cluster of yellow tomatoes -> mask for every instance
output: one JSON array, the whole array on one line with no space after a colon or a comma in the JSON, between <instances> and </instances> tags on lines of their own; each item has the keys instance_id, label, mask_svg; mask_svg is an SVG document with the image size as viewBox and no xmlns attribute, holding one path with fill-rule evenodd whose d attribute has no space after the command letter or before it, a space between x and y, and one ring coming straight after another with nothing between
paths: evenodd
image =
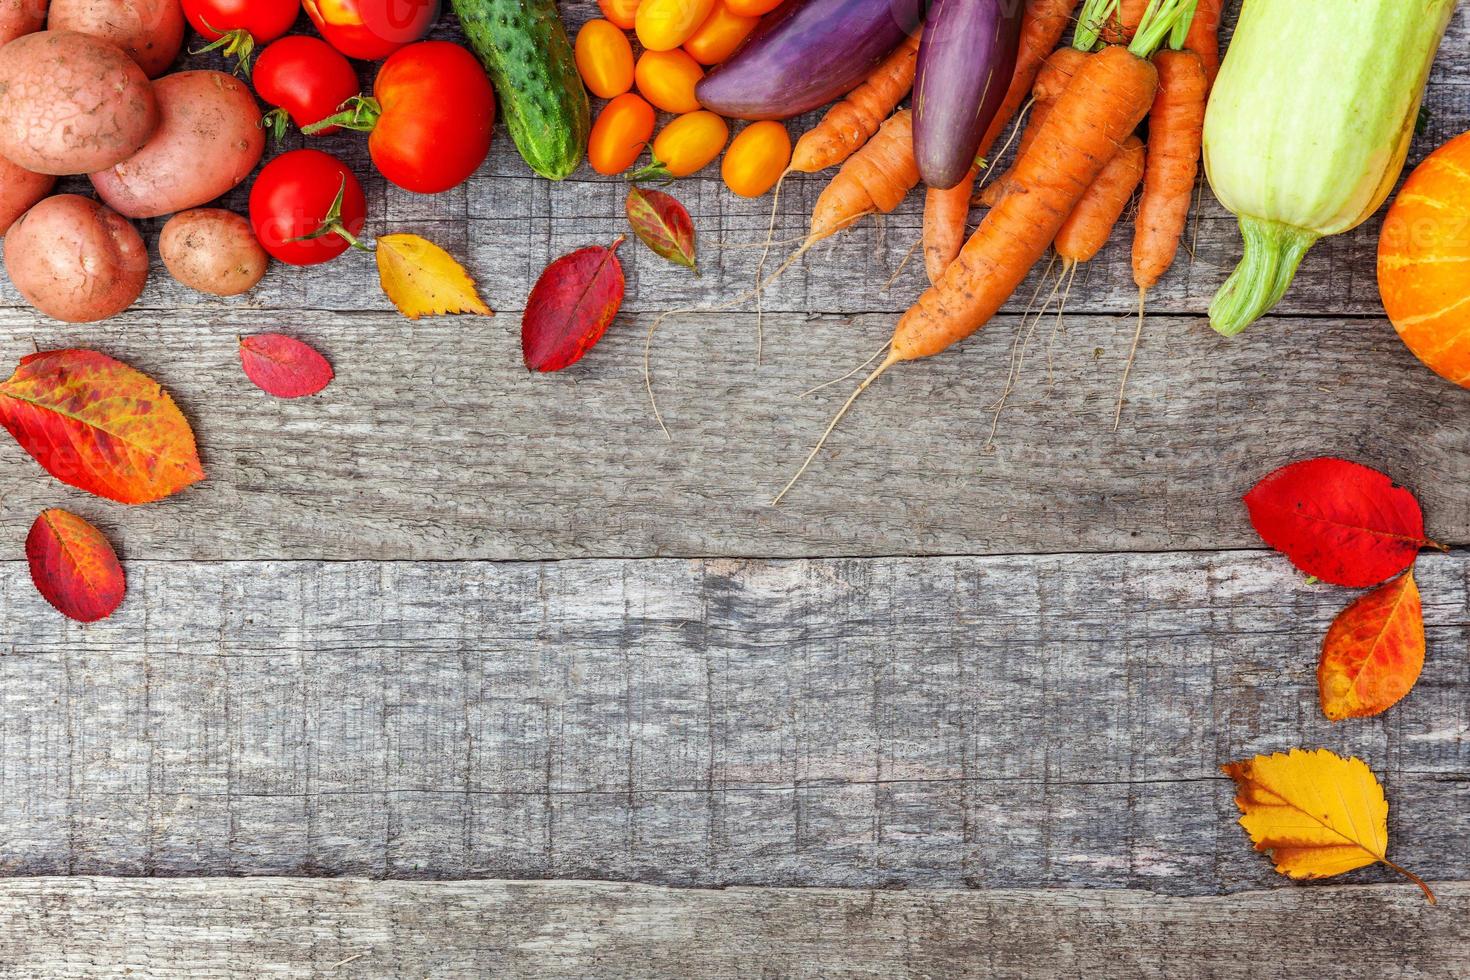
<instances>
[{"instance_id":1,"label":"cluster of yellow tomatoes","mask_svg":"<svg viewBox=\"0 0 1470 980\"><path fill-rule=\"evenodd\" d=\"M726 119L701 107L695 91L707 68L728 59L757 25L761 16L777 6L782 0L598 0L604 18L586 22L575 41L576 63L586 87L596 97L607 100L591 130L588 161L597 172L613 176L630 170L650 143L654 161L638 173L652 176L685 177L711 164L723 151L722 176L731 192L746 197L760 197L777 182L791 159L791 142L783 123L763 120L744 127L732 141ZM675 116L654 137L657 109ZM629 31L634 31L642 52L635 58Z\"/></svg>"}]
</instances>

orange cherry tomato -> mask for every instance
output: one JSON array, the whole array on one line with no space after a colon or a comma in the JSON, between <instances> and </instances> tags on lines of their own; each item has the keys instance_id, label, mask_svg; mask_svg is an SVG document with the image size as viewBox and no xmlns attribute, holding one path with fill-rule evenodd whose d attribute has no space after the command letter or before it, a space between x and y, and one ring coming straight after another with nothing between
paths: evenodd
<instances>
[{"instance_id":1,"label":"orange cherry tomato","mask_svg":"<svg viewBox=\"0 0 1470 980\"><path fill-rule=\"evenodd\" d=\"M740 15L731 12L726 0L720 0L706 20L684 44L683 48L697 61L704 65L713 65L723 62L734 52L760 21L758 17Z\"/></svg>"},{"instance_id":2,"label":"orange cherry tomato","mask_svg":"<svg viewBox=\"0 0 1470 980\"><path fill-rule=\"evenodd\" d=\"M742 16L760 17L777 7L784 0L725 0L726 5L732 13Z\"/></svg>"},{"instance_id":3,"label":"orange cherry tomato","mask_svg":"<svg viewBox=\"0 0 1470 980\"><path fill-rule=\"evenodd\" d=\"M580 29L575 42L575 60L580 74L589 91L600 98L610 99L630 91L634 80L634 64L631 45L623 31L607 20L595 19L589 21Z\"/></svg>"},{"instance_id":4,"label":"orange cherry tomato","mask_svg":"<svg viewBox=\"0 0 1470 980\"><path fill-rule=\"evenodd\" d=\"M615 175L623 172L635 163L652 136L655 123L655 111L639 94L627 93L612 99L599 115L590 133L588 151L588 160L593 169L605 175Z\"/></svg>"},{"instance_id":5,"label":"orange cherry tomato","mask_svg":"<svg viewBox=\"0 0 1470 980\"><path fill-rule=\"evenodd\" d=\"M769 120L754 123L743 129L730 144L722 163L722 176L727 187L735 194L749 198L760 197L772 188L787 168L791 158L792 147L789 135L784 125L777 121Z\"/></svg>"},{"instance_id":6,"label":"orange cherry tomato","mask_svg":"<svg viewBox=\"0 0 1470 980\"><path fill-rule=\"evenodd\" d=\"M697 172L715 159L723 148L728 138L728 127L724 119L712 112L702 110L681 115L668 123L653 141L654 165L659 172L674 177L683 177Z\"/></svg>"},{"instance_id":7,"label":"orange cherry tomato","mask_svg":"<svg viewBox=\"0 0 1470 980\"><path fill-rule=\"evenodd\" d=\"M716 0L642 0L637 10L635 26L638 38L645 49L655 51L664 51L678 48L702 25L713 9Z\"/></svg>"},{"instance_id":8,"label":"orange cherry tomato","mask_svg":"<svg viewBox=\"0 0 1470 980\"><path fill-rule=\"evenodd\" d=\"M663 111L678 114L698 111L701 107L695 95L695 87L704 76L702 68L688 53L678 48L667 51L645 51L638 59L635 72L638 91L652 104Z\"/></svg>"},{"instance_id":9,"label":"orange cherry tomato","mask_svg":"<svg viewBox=\"0 0 1470 980\"><path fill-rule=\"evenodd\" d=\"M631 30L635 28L637 10L642 0L598 0L598 5L604 17L613 24L624 30Z\"/></svg>"}]
</instances>

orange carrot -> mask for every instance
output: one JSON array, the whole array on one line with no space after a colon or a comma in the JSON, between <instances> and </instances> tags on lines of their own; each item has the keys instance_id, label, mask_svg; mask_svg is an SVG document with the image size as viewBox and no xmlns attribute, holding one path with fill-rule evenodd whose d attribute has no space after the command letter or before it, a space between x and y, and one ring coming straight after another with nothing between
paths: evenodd
<instances>
[{"instance_id":1,"label":"orange carrot","mask_svg":"<svg viewBox=\"0 0 1470 980\"><path fill-rule=\"evenodd\" d=\"M800 137L794 149L789 169L793 171L813 173L841 163L870 138L912 87L920 37L917 33L907 39L874 72L870 77L833 106L816 126Z\"/></svg>"},{"instance_id":2,"label":"orange carrot","mask_svg":"<svg viewBox=\"0 0 1470 980\"><path fill-rule=\"evenodd\" d=\"M1118 11L1118 19L1122 27L1125 37L1130 40L1135 35L1144 13L1149 4L1150 0L1120 0Z\"/></svg>"},{"instance_id":3,"label":"orange carrot","mask_svg":"<svg viewBox=\"0 0 1470 980\"><path fill-rule=\"evenodd\" d=\"M1165 50L1153 57L1159 76L1158 90L1149 115L1149 142L1144 188L1139 209L1133 253L1134 280L1142 293L1152 288L1172 265L1187 221L1198 171L1208 83L1200 58L1194 52Z\"/></svg>"},{"instance_id":4,"label":"orange carrot","mask_svg":"<svg viewBox=\"0 0 1470 980\"><path fill-rule=\"evenodd\" d=\"M801 248L806 249L866 215L876 212L890 212L899 205L919 180L913 149L911 111L905 108L887 119L872 138L850 157L818 198L813 210L809 237Z\"/></svg>"},{"instance_id":5,"label":"orange carrot","mask_svg":"<svg viewBox=\"0 0 1470 980\"><path fill-rule=\"evenodd\" d=\"M1041 128L1055 100L1065 89L1088 54L1073 47L1066 47L1058 50L1048 57L1036 77L1032 92L1034 101L1018 146L1017 160L1029 150ZM987 183L980 197L980 203L992 208L1011 187L1011 170Z\"/></svg>"},{"instance_id":6,"label":"orange carrot","mask_svg":"<svg viewBox=\"0 0 1470 980\"><path fill-rule=\"evenodd\" d=\"M927 188L922 236L926 272L931 283L938 281L963 246L966 233L972 193L979 169L976 165L963 180L953 188Z\"/></svg>"},{"instance_id":7,"label":"orange carrot","mask_svg":"<svg viewBox=\"0 0 1470 980\"><path fill-rule=\"evenodd\" d=\"M1135 136L1130 136L1082 197L1058 233L1054 243L1055 250L1064 263L1063 272L1067 273L1072 265L1091 261L1106 243L1144 174L1145 166L1145 145Z\"/></svg>"},{"instance_id":8,"label":"orange carrot","mask_svg":"<svg viewBox=\"0 0 1470 980\"><path fill-rule=\"evenodd\" d=\"M1186 50L1194 52L1201 60L1209 85L1213 86L1220 64L1219 41L1218 37L1223 0L1199 0L1184 46Z\"/></svg>"}]
</instances>

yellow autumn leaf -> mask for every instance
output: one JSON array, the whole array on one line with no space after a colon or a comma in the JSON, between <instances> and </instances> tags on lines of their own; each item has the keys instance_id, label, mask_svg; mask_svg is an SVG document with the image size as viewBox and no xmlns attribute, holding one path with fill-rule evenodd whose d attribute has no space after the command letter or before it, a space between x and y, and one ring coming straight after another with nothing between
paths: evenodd
<instances>
[{"instance_id":1,"label":"yellow autumn leaf","mask_svg":"<svg viewBox=\"0 0 1470 980\"><path fill-rule=\"evenodd\" d=\"M443 249L419 236L407 234L394 234L377 238L376 258L383 290L399 310L411 320L427 315L471 313L493 317L493 312L478 295L474 281L460 264Z\"/></svg>"},{"instance_id":2,"label":"yellow autumn leaf","mask_svg":"<svg viewBox=\"0 0 1470 980\"><path fill-rule=\"evenodd\" d=\"M1236 803L1243 815L1239 822L1245 828L1258 851L1270 852L1277 871L1295 879L1330 877L1379 862L1417 883L1433 904L1435 895L1419 877L1386 859L1388 804L1381 785L1367 764L1355 757L1345 759L1323 748L1313 751L1294 749L1285 754L1260 755L1220 767L1237 783Z\"/></svg>"}]
</instances>

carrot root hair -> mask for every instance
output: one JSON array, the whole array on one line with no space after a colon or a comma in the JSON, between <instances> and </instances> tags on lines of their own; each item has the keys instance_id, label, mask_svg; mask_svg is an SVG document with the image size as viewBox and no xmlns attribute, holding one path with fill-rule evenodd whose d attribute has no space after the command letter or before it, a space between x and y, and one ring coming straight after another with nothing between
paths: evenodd
<instances>
[{"instance_id":1,"label":"carrot root hair","mask_svg":"<svg viewBox=\"0 0 1470 980\"><path fill-rule=\"evenodd\" d=\"M1145 307L1147 292L1145 288L1140 288L1138 296L1138 311L1137 324L1131 344L1130 350L1120 382L1118 393L1113 429L1114 433L1119 430L1127 385L1139 346L1145 320Z\"/></svg>"}]
</instances>

